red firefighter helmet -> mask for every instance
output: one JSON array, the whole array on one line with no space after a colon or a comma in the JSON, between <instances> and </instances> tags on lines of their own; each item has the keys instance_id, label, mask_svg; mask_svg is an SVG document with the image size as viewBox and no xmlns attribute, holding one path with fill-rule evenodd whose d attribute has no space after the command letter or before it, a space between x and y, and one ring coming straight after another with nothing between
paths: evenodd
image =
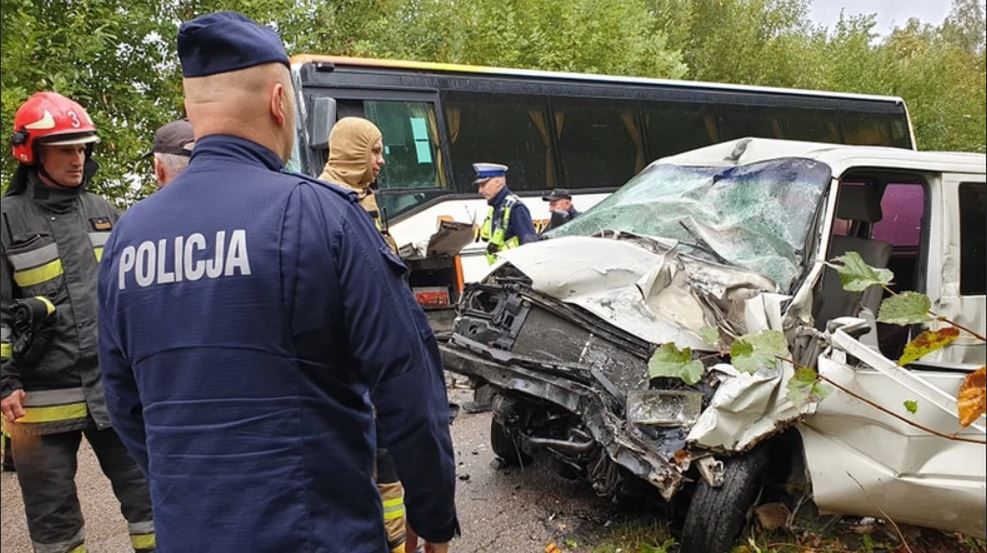
<instances>
[{"instance_id":1,"label":"red firefighter helmet","mask_svg":"<svg viewBox=\"0 0 987 553\"><path fill-rule=\"evenodd\" d=\"M36 145L40 143L52 145L87 144L99 141L94 124L85 109L78 103L55 92L37 92L20 106L14 117L14 133L12 139L12 152L15 159L22 164L33 165L36 161Z\"/></svg>"}]
</instances>

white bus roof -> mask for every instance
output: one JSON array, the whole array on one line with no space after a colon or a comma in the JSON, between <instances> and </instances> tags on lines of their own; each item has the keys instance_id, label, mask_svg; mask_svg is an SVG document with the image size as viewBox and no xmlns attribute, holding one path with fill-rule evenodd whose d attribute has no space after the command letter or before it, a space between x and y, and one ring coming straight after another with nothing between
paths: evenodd
<instances>
[{"instance_id":1,"label":"white bus roof","mask_svg":"<svg viewBox=\"0 0 987 553\"><path fill-rule=\"evenodd\" d=\"M308 63L331 63L335 65L382 69L399 69L419 71L429 71L494 76L498 75L537 78L578 80L592 82L604 82L624 84L656 85L723 90L756 92L791 95L803 95L832 98L855 99L899 103L905 103L900 97L799 89L727 84L709 82L579 73L559 72L427 62L349 57L341 56L300 54L291 57L292 67L296 68Z\"/></svg>"}]
</instances>

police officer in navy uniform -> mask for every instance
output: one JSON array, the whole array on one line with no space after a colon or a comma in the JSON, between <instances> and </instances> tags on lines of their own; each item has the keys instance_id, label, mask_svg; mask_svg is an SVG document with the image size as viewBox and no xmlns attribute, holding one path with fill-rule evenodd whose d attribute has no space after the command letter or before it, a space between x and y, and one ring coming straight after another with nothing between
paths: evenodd
<instances>
[{"instance_id":1,"label":"police officer in navy uniform","mask_svg":"<svg viewBox=\"0 0 987 553\"><path fill-rule=\"evenodd\" d=\"M183 24L177 34L187 113L197 140L188 169L162 190L128 210L107 244L100 276L100 351L109 410L126 444L149 476L161 551L340 552L387 552L381 501L372 478L377 431L395 457L415 461L399 464L411 527L440 553L458 530L454 501L454 458L448 426L449 412L437 344L403 277L407 269L384 242L352 191L283 170L293 148L296 111L287 55L277 33L233 12L207 14Z\"/></svg>"},{"instance_id":2,"label":"police officer in navy uniform","mask_svg":"<svg viewBox=\"0 0 987 553\"><path fill-rule=\"evenodd\" d=\"M474 181L479 193L487 200L488 206L487 215L480 229L479 238L488 243L485 254L489 264L493 264L496 260L498 252L517 247L523 244L539 240L528 209L518 197L512 193L506 185L507 166L494 163L475 163L473 167L476 175Z\"/></svg>"}]
</instances>

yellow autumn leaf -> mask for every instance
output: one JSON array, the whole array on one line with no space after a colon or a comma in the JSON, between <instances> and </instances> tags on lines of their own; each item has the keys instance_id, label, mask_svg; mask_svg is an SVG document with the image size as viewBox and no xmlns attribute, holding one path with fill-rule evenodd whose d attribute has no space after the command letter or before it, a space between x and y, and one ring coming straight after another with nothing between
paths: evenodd
<instances>
[{"instance_id":1,"label":"yellow autumn leaf","mask_svg":"<svg viewBox=\"0 0 987 553\"><path fill-rule=\"evenodd\" d=\"M962 426L969 426L987 411L987 366L982 366L978 369L966 376L960 388L957 398L958 417Z\"/></svg>"}]
</instances>

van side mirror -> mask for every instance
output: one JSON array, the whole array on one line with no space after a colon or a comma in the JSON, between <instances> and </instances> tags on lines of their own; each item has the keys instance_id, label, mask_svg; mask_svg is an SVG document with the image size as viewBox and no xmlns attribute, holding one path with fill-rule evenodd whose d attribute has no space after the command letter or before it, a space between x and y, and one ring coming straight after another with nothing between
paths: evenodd
<instances>
[{"instance_id":1,"label":"van side mirror","mask_svg":"<svg viewBox=\"0 0 987 553\"><path fill-rule=\"evenodd\" d=\"M332 126L336 123L337 110L336 99L329 97L317 97L314 100L311 112L309 115L306 127L308 134L308 143L311 148L319 149L328 147L328 136Z\"/></svg>"}]
</instances>

